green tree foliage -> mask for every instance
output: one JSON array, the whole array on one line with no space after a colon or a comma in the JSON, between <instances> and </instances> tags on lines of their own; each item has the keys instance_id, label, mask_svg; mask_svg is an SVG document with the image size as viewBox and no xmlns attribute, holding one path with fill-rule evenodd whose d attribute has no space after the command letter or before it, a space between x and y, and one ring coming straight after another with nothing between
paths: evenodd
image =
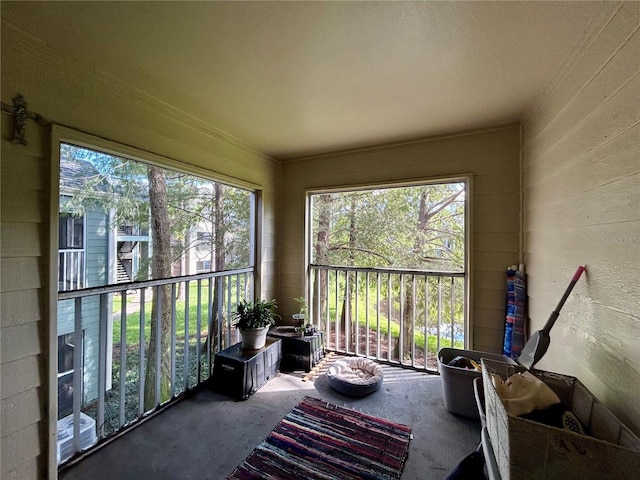
<instances>
[{"instance_id":1,"label":"green tree foliage","mask_svg":"<svg viewBox=\"0 0 640 480\"><path fill-rule=\"evenodd\" d=\"M377 268L405 269L435 272L463 272L465 255L465 183L450 183L320 194L312 196L312 237L315 242L313 250L313 262L320 265ZM444 283L433 277L426 283L415 282L411 277L394 275L391 282L383 281L379 286L382 297L391 299L392 304L386 308L402 326L404 339L412 338L414 325L424 330L437 327L438 323L463 323L463 282ZM347 350L352 347L358 326L354 313L355 292L362 298L366 287L360 282L358 292L353 291L355 283L353 274L345 274L344 282L334 287L339 289L342 300L341 316L341 332L351 331L351 338L345 339ZM406 339L401 352L399 340L395 346L395 357L407 356L411 346ZM320 290L315 286L313 292L325 291L327 283L326 271L322 271L314 280L321 283ZM326 299L320 297L321 308L317 315L326 310Z\"/></svg>"},{"instance_id":2,"label":"green tree foliage","mask_svg":"<svg viewBox=\"0 0 640 480\"><path fill-rule=\"evenodd\" d=\"M325 263L316 259L318 252L326 250L329 265L368 267L384 267L427 270L462 271L464 266L464 183L447 183L412 187L402 187L317 195L313 200L313 216L314 235L323 239L326 248L315 248L314 263ZM320 221L324 209L319 207L327 196L330 200L328 229Z\"/></svg>"}]
</instances>

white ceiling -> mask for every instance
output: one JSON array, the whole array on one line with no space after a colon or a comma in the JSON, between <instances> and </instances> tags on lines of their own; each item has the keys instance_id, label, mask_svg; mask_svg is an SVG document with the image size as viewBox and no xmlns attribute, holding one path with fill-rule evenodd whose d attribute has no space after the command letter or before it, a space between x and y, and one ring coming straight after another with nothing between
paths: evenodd
<instances>
[{"instance_id":1,"label":"white ceiling","mask_svg":"<svg viewBox=\"0 0 640 480\"><path fill-rule=\"evenodd\" d=\"M552 87L555 80L579 54L603 11L601 2L368 2L2 2L1 19L47 44L52 49L121 80L237 138L261 152L282 159L354 147L358 147L521 121Z\"/></svg>"}]
</instances>

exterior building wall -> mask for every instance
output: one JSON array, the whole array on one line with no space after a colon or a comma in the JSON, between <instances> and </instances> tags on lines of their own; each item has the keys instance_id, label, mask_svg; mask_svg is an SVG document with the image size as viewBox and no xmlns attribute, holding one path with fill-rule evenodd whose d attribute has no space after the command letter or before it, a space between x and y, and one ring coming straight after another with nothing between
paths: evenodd
<instances>
[{"instance_id":1,"label":"exterior building wall","mask_svg":"<svg viewBox=\"0 0 640 480\"><path fill-rule=\"evenodd\" d=\"M12 144L12 118L2 114L2 243L0 261L1 270L2 346L0 356L2 384L1 478L57 478L56 454L55 405L47 400L57 395L56 368L50 368L47 359L57 346L56 304L55 293L58 287L51 280L57 259L51 254L51 207L58 200L51 181L51 130L32 121L27 122L27 146ZM277 266L275 256L271 254L275 244L275 198L279 187L281 168L277 162L208 125L145 94L51 50L7 25L3 24L1 42L1 101L9 105L17 94L23 94L30 112L35 112L54 123L73 129L126 146L127 154L137 149L152 153L160 164L259 191L262 202L263 219L260 243L262 256L257 268L261 275L260 292L266 299L277 296Z\"/></svg>"},{"instance_id":2,"label":"exterior building wall","mask_svg":"<svg viewBox=\"0 0 640 480\"><path fill-rule=\"evenodd\" d=\"M87 211L85 215L85 255L86 259L85 278L85 287L105 286L108 282L108 237L109 233L108 214L97 211ZM94 296L83 299L82 310L84 341L83 357L84 361L83 380L84 378L83 401L88 402L97 398L98 359L99 337L99 297ZM57 312L57 335L72 333L74 329L74 300L58 301Z\"/></svg>"},{"instance_id":3,"label":"exterior building wall","mask_svg":"<svg viewBox=\"0 0 640 480\"><path fill-rule=\"evenodd\" d=\"M583 54L553 88L524 124L524 162L525 248L528 277L531 330L540 329L560 299L576 268L581 264L587 264L587 274L581 278L563 308L551 332L551 345L539 368L576 376L628 426L640 434L640 224L640 79L638 75L640 60L640 2L627 2L623 4L611 4L612 15Z\"/></svg>"},{"instance_id":4,"label":"exterior building wall","mask_svg":"<svg viewBox=\"0 0 640 480\"><path fill-rule=\"evenodd\" d=\"M86 215L86 252L87 257L86 272L87 287L100 286L105 285L109 283L109 242L108 237L110 232L109 218L107 213L96 211L88 211Z\"/></svg>"},{"instance_id":5,"label":"exterior building wall","mask_svg":"<svg viewBox=\"0 0 640 480\"><path fill-rule=\"evenodd\" d=\"M47 439L41 433L46 431L47 413L46 399L49 381L46 372L47 333L48 329L46 271L49 253L47 243L49 215L48 206L49 174L48 134L47 129L28 121L27 146L12 144L12 118L1 114L0 191L1 240L0 245L0 315L1 319L0 376L0 422L1 478L41 478L47 463Z\"/></svg>"}]
</instances>

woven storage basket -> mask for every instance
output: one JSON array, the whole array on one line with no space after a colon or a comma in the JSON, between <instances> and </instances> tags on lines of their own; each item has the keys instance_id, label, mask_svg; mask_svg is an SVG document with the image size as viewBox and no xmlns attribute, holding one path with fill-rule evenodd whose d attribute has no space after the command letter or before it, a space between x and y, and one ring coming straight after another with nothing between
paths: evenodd
<instances>
[{"instance_id":1,"label":"woven storage basket","mask_svg":"<svg viewBox=\"0 0 640 480\"><path fill-rule=\"evenodd\" d=\"M503 380L516 373L527 371L524 368L482 358L483 379L487 427L502 480L536 480L540 479L557 480L613 479L620 480L638 480L640 473L640 440L595 398L581 382L574 377L540 370L529 370L532 374L544 381L576 416L586 428L588 436L514 416L507 413L491 380L491 374L499 374Z\"/></svg>"}]
</instances>

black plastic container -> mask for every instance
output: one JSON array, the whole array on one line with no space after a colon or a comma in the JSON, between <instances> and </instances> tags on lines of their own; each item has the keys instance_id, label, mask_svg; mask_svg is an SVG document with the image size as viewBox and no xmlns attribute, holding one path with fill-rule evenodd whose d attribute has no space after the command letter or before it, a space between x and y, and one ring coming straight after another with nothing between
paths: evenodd
<instances>
[{"instance_id":1,"label":"black plastic container","mask_svg":"<svg viewBox=\"0 0 640 480\"><path fill-rule=\"evenodd\" d=\"M300 336L293 331L293 327L276 327L269 330L268 336L274 338L278 338L282 340L282 352L281 371L287 371L302 370L309 372L324 356L324 337L322 331L317 331L312 335Z\"/></svg>"},{"instance_id":2,"label":"black plastic container","mask_svg":"<svg viewBox=\"0 0 640 480\"><path fill-rule=\"evenodd\" d=\"M265 347L258 350L243 350L241 342L215 354L213 375L211 386L213 390L239 400L245 400L251 396L271 378L276 375L280 367L281 355L281 340L274 338L267 338Z\"/></svg>"}]
</instances>

